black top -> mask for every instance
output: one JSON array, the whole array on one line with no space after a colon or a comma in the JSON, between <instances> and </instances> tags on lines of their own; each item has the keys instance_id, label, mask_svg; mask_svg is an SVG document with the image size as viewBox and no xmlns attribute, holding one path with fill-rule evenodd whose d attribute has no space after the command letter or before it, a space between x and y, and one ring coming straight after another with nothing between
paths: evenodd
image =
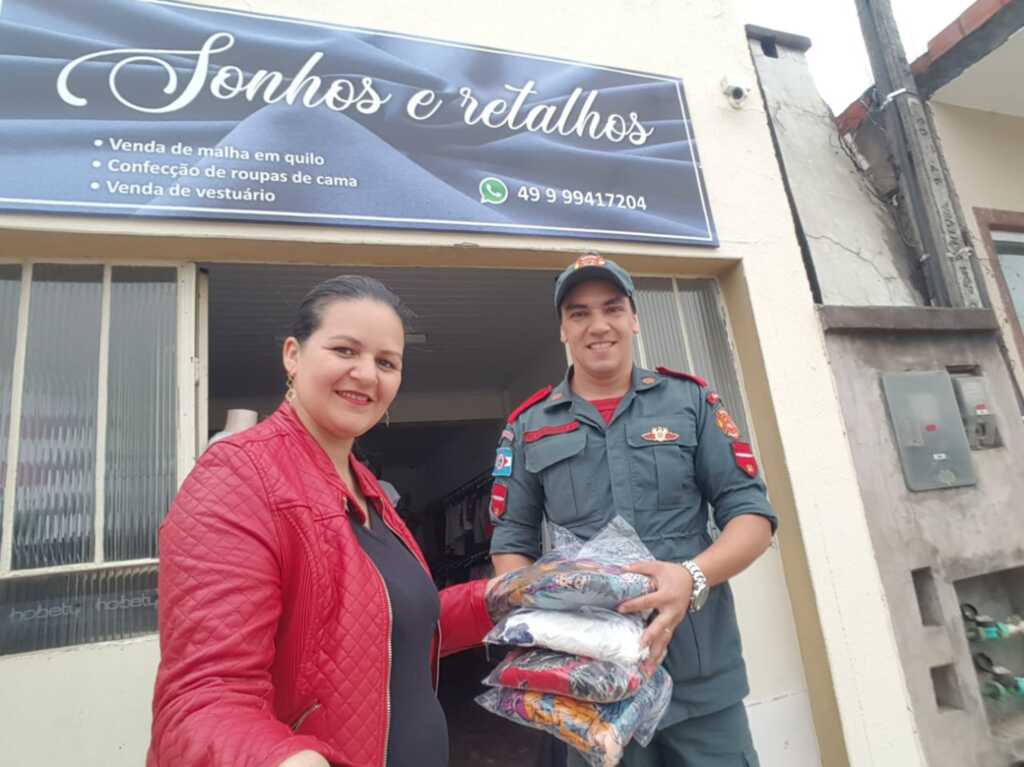
<instances>
[{"instance_id":1,"label":"black top","mask_svg":"<svg viewBox=\"0 0 1024 767\"><path fill-rule=\"evenodd\" d=\"M445 716L434 690L431 672L431 650L433 636L440 612L440 602L436 587L416 558L384 523L376 512L370 511L371 530L366 528L351 514L349 518L355 535L364 552L370 557L383 577L390 600L392 617L390 695L390 723L387 764L391 767L447 767L449 759L449 744Z\"/></svg>"}]
</instances>

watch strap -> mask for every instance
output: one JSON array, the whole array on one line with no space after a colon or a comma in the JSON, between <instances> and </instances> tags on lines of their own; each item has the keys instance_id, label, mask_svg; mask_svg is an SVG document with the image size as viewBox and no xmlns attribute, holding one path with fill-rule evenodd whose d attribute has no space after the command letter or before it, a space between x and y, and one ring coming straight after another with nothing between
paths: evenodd
<instances>
[{"instance_id":1,"label":"watch strap","mask_svg":"<svg viewBox=\"0 0 1024 767\"><path fill-rule=\"evenodd\" d=\"M707 581L707 579L700 567L693 560L688 560L680 564L690 573L693 583L693 588L691 592L689 609L692 611L699 611L706 601L706 597L705 593L709 587Z\"/></svg>"}]
</instances>

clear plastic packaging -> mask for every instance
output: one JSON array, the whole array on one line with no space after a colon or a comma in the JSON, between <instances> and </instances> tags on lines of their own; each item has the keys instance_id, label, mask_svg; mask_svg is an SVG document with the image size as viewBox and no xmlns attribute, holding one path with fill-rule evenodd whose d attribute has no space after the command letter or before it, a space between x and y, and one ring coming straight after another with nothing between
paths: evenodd
<instances>
[{"instance_id":1,"label":"clear plastic packaging","mask_svg":"<svg viewBox=\"0 0 1024 767\"><path fill-rule=\"evenodd\" d=\"M572 611L587 607L613 609L623 602L642 596L653 591L653 582L644 574L625 572L624 567L634 562L654 559L628 522L617 516L591 540L584 543L563 527L552 526L554 549L529 566L506 574L497 581L488 594L487 603L491 616L498 619L518 609L535 609Z\"/></svg>"},{"instance_id":2,"label":"clear plastic packaging","mask_svg":"<svg viewBox=\"0 0 1024 767\"><path fill-rule=\"evenodd\" d=\"M646 680L638 665L629 666L544 649L512 650L483 682L489 685L567 696L579 700L600 703L613 703L635 695Z\"/></svg>"},{"instance_id":3,"label":"clear plastic packaging","mask_svg":"<svg viewBox=\"0 0 1024 767\"><path fill-rule=\"evenodd\" d=\"M626 746L633 738L643 746L649 744L671 698L672 682L668 674L660 667L635 696L616 703L605 704L586 702L552 694L503 688L494 688L477 697L476 701L487 710L514 722L548 732L577 750L592 767L614 767L621 759Z\"/></svg>"},{"instance_id":4,"label":"clear plastic packaging","mask_svg":"<svg viewBox=\"0 0 1024 767\"><path fill-rule=\"evenodd\" d=\"M540 647L565 653L628 665L636 664L647 657L648 651L640 642L643 631L643 622L635 615L625 615L608 610L590 608L576 612L567 612L544 610L520 610L504 618L487 635L484 640L487 644L504 644L522 647Z\"/></svg>"}]
</instances>

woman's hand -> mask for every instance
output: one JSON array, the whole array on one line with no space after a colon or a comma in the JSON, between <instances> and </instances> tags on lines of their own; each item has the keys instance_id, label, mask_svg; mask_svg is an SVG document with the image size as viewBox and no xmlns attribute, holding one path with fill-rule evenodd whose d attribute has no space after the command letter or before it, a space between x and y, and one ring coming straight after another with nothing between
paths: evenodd
<instances>
[{"instance_id":1,"label":"woman's hand","mask_svg":"<svg viewBox=\"0 0 1024 767\"><path fill-rule=\"evenodd\" d=\"M316 752L311 750L305 750L292 755L278 765L278 767L330 767L329 763L323 756Z\"/></svg>"}]
</instances>

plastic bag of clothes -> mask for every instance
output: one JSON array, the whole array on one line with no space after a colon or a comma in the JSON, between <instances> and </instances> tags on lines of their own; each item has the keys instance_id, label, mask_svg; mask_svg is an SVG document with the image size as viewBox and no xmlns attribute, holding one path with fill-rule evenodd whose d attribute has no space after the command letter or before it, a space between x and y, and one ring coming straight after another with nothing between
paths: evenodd
<instances>
[{"instance_id":1,"label":"plastic bag of clothes","mask_svg":"<svg viewBox=\"0 0 1024 767\"><path fill-rule=\"evenodd\" d=\"M484 637L484 642L490 644L504 644L522 647L539 647L564 653L627 665L634 665L646 658L649 650L640 643L644 625L637 615L625 615L609 610L588 608L577 612L565 612L545 610L520 610L504 618Z\"/></svg>"},{"instance_id":2,"label":"plastic bag of clothes","mask_svg":"<svg viewBox=\"0 0 1024 767\"><path fill-rule=\"evenodd\" d=\"M555 694L590 702L607 703L616 702L635 695L646 680L638 665L629 666L542 649L512 650L484 681L488 685Z\"/></svg>"},{"instance_id":3,"label":"plastic bag of clothes","mask_svg":"<svg viewBox=\"0 0 1024 767\"><path fill-rule=\"evenodd\" d=\"M614 767L620 760L627 745L633 738L643 746L649 744L670 700L672 687L671 677L660 667L635 696L619 702L606 704L587 702L553 694L503 688L494 688L477 697L476 701L487 710L514 722L548 732L577 750L587 762L595 767Z\"/></svg>"},{"instance_id":4,"label":"plastic bag of clothes","mask_svg":"<svg viewBox=\"0 0 1024 767\"><path fill-rule=\"evenodd\" d=\"M556 526L553 530L554 549L531 565L505 574L494 585L488 593L487 602L489 613L497 619L517 609L537 609L571 611L586 607L613 609L623 602L653 592L653 583L647 575L625 572L625 565L654 558L630 525L618 516L590 541L583 543L567 530Z\"/></svg>"}]
</instances>

